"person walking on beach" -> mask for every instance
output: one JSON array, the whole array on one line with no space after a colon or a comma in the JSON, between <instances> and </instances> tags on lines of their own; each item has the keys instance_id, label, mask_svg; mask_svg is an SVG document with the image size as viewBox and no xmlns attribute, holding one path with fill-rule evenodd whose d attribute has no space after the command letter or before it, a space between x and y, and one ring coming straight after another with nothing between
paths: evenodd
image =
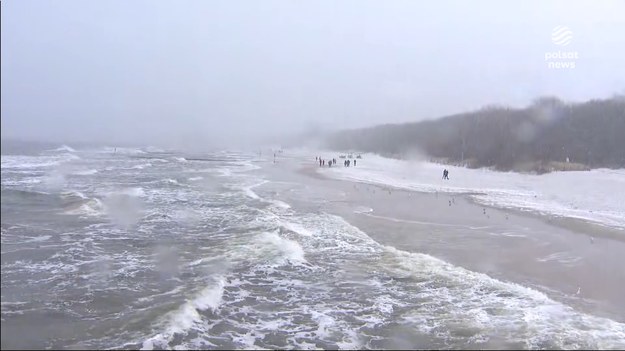
<instances>
[{"instance_id":1,"label":"person walking on beach","mask_svg":"<svg viewBox=\"0 0 625 351\"><path fill-rule=\"evenodd\" d=\"M353 163L354 161L354 168L356 165L356 159L354 159Z\"/></svg>"}]
</instances>

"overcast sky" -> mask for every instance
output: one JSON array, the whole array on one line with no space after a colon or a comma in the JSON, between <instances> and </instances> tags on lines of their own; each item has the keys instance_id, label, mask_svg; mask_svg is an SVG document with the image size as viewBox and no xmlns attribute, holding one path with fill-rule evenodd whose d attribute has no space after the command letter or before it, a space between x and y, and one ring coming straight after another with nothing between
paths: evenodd
<instances>
[{"instance_id":1,"label":"overcast sky","mask_svg":"<svg viewBox=\"0 0 625 351\"><path fill-rule=\"evenodd\" d=\"M359 127L382 123L423 120L474 109L490 103L524 106L537 96L548 94L574 101L608 97L625 91L625 1L487 1L395 0L365 1L126 1L4 0L1 6L1 99L2 137L71 141L139 142L148 144L215 143L284 132L295 132L314 125L329 128ZM549 69L544 57L547 51L578 51L574 69ZM573 32L570 44L562 47L552 43L552 29L560 24Z\"/></svg>"}]
</instances>

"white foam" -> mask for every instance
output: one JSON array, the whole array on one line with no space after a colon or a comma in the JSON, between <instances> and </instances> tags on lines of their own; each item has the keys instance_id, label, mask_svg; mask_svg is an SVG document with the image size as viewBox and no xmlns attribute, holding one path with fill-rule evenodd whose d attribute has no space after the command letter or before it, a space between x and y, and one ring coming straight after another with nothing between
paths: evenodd
<instances>
[{"instance_id":1,"label":"white foam","mask_svg":"<svg viewBox=\"0 0 625 351\"><path fill-rule=\"evenodd\" d=\"M19 186L26 185L26 186L30 185L39 184L43 182L45 178L43 179L39 177L30 177L18 179L8 179L8 177L3 176L1 180L1 184L4 186ZM30 192L43 194L47 194L49 193L31 190L30 191Z\"/></svg>"},{"instance_id":2,"label":"white foam","mask_svg":"<svg viewBox=\"0 0 625 351\"><path fill-rule=\"evenodd\" d=\"M65 154L61 155L37 156L11 155L0 155L2 170L8 169L12 170L16 170L44 168L49 168L73 160L79 159L78 156L71 154Z\"/></svg>"},{"instance_id":3,"label":"white foam","mask_svg":"<svg viewBox=\"0 0 625 351\"><path fill-rule=\"evenodd\" d=\"M290 222L282 222L282 226L287 229L296 233L300 235L308 237L312 237L313 236L313 232L307 229L303 226L299 224Z\"/></svg>"},{"instance_id":4,"label":"white foam","mask_svg":"<svg viewBox=\"0 0 625 351\"><path fill-rule=\"evenodd\" d=\"M177 180L169 178L162 180L166 183L177 185L181 185L180 184Z\"/></svg>"},{"instance_id":5,"label":"white foam","mask_svg":"<svg viewBox=\"0 0 625 351\"><path fill-rule=\"evenodd\" d=\"M625 344L625 324L607 318L597 317L577 311L571 307L553 300L540 291L517 284L494 279L485 274L474 272L425 254L406 252L393 247L380 245L357 228L352 226L339 217L324 214L322 218L310 218L310 225L317 223L319 234L312 237L325 243L321 245L314 245L316 253L326 255L330 259L339 256L345 259L357 261L361 257L375 260L379 275L403 278L411 277L409 286L393 284L392 289L410 289L408 302L415 298L420 302L398 319L408 321L421 331L429 334L448 333L459 328L471 330L473 340L487 341L494 335L507 335L506 341L523 343L529 348L544 347L544 342L556 348L567 348L573 345L594 345L599 348L622 348ZM397 300L383 299L374 303L380 316L390 314ZM546 258L560 260L564 265L577 262L575 257L557 254ZM466 342L468 335L444 335L453 342ZM406 293L402 290L400 296Z\"/></svg>"},{"instance_id":6,"label":"white foam","mask_svg":"<svg viewBox=\"0 0 625 351\"><path fill-rule=\"evenodd\" d=\"M221 303L224 291L225 281L223 277L217 277L215 283L205 288L173 312L167 314L165 318L165 330L144 341L142 347L143 350L152 350L155 346L161 348L168 348L168 344L172 341L176 334L185 333L202 320L202 317L199 312L210 309L214 311Z\"/></svg>"},{"instance_id":7,"label":"white foam","mask_svg":"<svg viewBox=\"0 0 625 351\"><path fill-rule=\"evenodd\" d=\"M52 237L49 235L40 235L42 236L35 237L25 240L19 243L24 243L41 242L46 241L50 239Z\"/></svg>"},{"instance_id":8,"label":"white foam","mask_svg":"<svg viewBox=\"0 0 625 351\"><path fill-rule=\"evenodd\" d=\"M146 154L146 152L142 150L137 148L117 147L105 147L99 150L98 151L98 152L105 153L126 154L130 155L137 154Z\"/></svg>"},{"instance_id":9,"label":"white foam","mask_svg":"<svg viewBox=\"0 0 625 351\"><path fill-rule=\"evenodd\" d=\"M282 201L273 199L275 200L267 200L271 203L272 203L278 207L284 209L290 209L291 207L290 205Z\"/></svg>"},{"instance_id":10,"label":"white foam","mask_svg":"<svg viewBox=\"0 0 625 351\"><path fill-rule=\"evenodd\" d=\"M66 199L70 199L73 197L77 197L81 199L88 199L88 197L81 192L79 191L71 190L73 191L69 191L63 192L60 194L61 198Z\"/></svg>"},{"instance_id":11,"label":"white foam","mask_svg":"<svg viewBox=\"0 0 625 351\"><path fill-rule=\"evenodd\" d=\"M232 171L230 169L226 168L220 168L218 169L213 170L219 173L218 174L218 175L224 177L228 177L232 175ZM212 169L209 171L213 171Z\"/></svg>"},{"instance_id":12,"label":"white foam","mask_svg":"<svg viewBox=\"0 0 625 351\"><path fill-rule=\"evenodd\" d=\"M458 310L467 309L463 313L466 322L470 322L486 332L485 336L503 328L510 328L522 318L525 328L514 327L516 337L530 348L538 348L537 340L557 340L556 335L562 337L560 347L565 347L564 340L576 340L591 341L601 348L621 347L625 345L625 325L608 319L589 315L576 311L572 308L552 300L543 293L536 290L513 283L500 281L481 273L473 272L446 262L428 255L406 252L386 245L384 249L394 257L394 263L406 273L413 275L419 280L434 276L446 279L448 288L439 287L431 291L423 288L419 294L425 298L434 300L439 304L451 304L452 308L457 304ZM505 308L506 313L487 316L482 313L471 314L473 311ZM437 321L453 329L455 316L450 319L441 313Z\"/></svg>"},{"instance_id":13,"label":"white foam","mask_svg":"<svg viewBox=\"0 0 625 351\"><path fill-rule=\"evenodd\" d=\"M66 145L62 145L61 147L55 149L49 150L47 151L57 151L72 152L76 152L76 150L72 148L71 147Z\"/></svg>"},{"instance_id":14,"label":"white foam","mask_svg":"<svg viewBox=\"0 0 625 351\"><path fill-rule=\"evenodd\" d=\"M244 161L242 162L237 162L236 165L238 166L235 170L235 171L240 172L247 172L259 169L261 169L261 167L252 163L251 161Z\"/></svg>"},{"instance_id":15,"label":"white foam","mask_svg":"<svg viewBox=\"0 0 625 351\"><path fill-rule=\"evenodd\" d=\"M287 260L293 263L299 263L306 262L305 257L304 251L301 245L296 241L284 238L274 232L264 232L259 236L258 241L264 244L268 244L273 247L279 251L281 256Z\"/></svg>"},{"instance_id":16,"label":"white foam","mask_svg":"<svg viewBox=\"0 0 625 351\"><path fill-rule=\"evenodd\" d=\"M143 169L147 167L151 167L153 165L150 163L145 163L143 164L135 165L130 168L133 169Z\"/></svg>"},{"instance_id":17,"label":"white foam","mask_svg":"<svg viewBox=\"0 0 625 351\"><path fill-rule=\"evenodd\" d=\"M196 181L201 180L204 178L201 176L197 176L195 177L191 177L187 179L190 181Z\"/></svg>"},{"instance_id":18,"label":"white foam","mask_svg":"<svg viewBox=\"0 0 625 351\"><path fill-rule=\"evenodd\" d=\"M582 260L583 258L570 252L556 252L541 258L535 259L540 262L547 262L554 261L566 265L573 265Z\"/></svg>"},{"instance_id":19,"label":"white foam","mask_svg":"<svg viewBox=\"0 0 625 351\"><path fill-rule=\"evenodd\" d=\"M181 209L177 210L174 210L171 214L172 219L178 223L182 224L186 224L190 225L198 223L201 219L201 214L193 209Z\"/></svg>"},{"instance_id":20,"label":"white foam","mask_svg":"<svg viewBox=\"0 0 625 351\"><path fill-rule=\"evenodd\" d=\"M354 209L354 213L361 213L359 214L372 213L373 211L374 210L370 207L364 206L358 206Z\"/></svg>"},{"instance_id":21,"label":"white foam","mask_svg":"<svg viewBox=\"0 0 625 351\"><path fill-rule=\"evenodd\" d=\"M88 201L75 208L65 211L64 214L72 215L87 216L87 217L91 216L95 217L105 215L106 211L104 206L100 200L95 198L87 200Z\"/></svg>"},{"instance_id":22,"label":"white foam","mask_svg":"<svg viewBox=\"0 0 625 351\"><path fill-rule=\"evenodd\" d=\"M87 170L77 171L71 174L78 175L83 175L81 176L92 175L98 173L98 170L94 169L91 169Z\"/></svg>"},{"instance_id":23,"label":"white foam","mask_svg":"<svg viewBox=\"0 0 625 351\"><path fill-rule=\"evenodd\" d=\"M257 183L249 186L244 186L242 189L247 196L253 199L260 200L261 198L253 191L251 190L254 188L262 185L268 182L269 181L264 180L262 181Z\"/></svg>"}]
</instances>

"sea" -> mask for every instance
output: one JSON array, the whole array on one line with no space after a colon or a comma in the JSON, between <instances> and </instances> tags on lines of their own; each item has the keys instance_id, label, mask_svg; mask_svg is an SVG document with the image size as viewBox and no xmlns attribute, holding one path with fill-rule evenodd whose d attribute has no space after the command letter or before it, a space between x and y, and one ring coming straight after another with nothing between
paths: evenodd
<instances>
[{"instance_id":1,"label":"sea","mask_svg":"<svg viewBox=\"0 0 625 351\"><path fill-rule=\"evenodd\" d=\"M269 349L559 348L625 348L625 325L611 319L587 314L552 299L540 291L463 268L423 253L403 251L378 242L340 216L324 209L324 198L313 197L308 183L275 180L265 169L273 164L273 154L269 150L185 152L148 147L137 148L106 146L78 147L65 145L3 148L1 166L1 348L68 349ZM288 203L274 195L287 192L299 201Z\"/></svg>"}]
</instances>

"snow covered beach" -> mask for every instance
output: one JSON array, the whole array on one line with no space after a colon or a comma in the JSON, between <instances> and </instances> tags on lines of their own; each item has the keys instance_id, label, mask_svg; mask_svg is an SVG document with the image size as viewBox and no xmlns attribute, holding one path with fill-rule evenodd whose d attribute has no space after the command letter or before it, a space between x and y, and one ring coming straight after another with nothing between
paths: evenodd
<instances>
[{"instance_id":1,"label":"snow covered beach","mask_svg":"<svg viewBox=\"0 0 625 351\"><path fill-rule=\"evenodd\" d=\"M591 171L567 172L557 172L540 175L523 174L511 172L498 172L485 169L471 169L419 161L408 161L391 159L372 154L363 154L356 167L335 166L324 171L326 175L334 178L388 186L424 192L467 193L476 201L486 205L537 212L546 215L576 218L619 229L625 232L625 170L596 169ZM442 169L448 169L450 180L442 180ZM317 152L322 157L330 152Z\"/></svg>"}]
</instances>

